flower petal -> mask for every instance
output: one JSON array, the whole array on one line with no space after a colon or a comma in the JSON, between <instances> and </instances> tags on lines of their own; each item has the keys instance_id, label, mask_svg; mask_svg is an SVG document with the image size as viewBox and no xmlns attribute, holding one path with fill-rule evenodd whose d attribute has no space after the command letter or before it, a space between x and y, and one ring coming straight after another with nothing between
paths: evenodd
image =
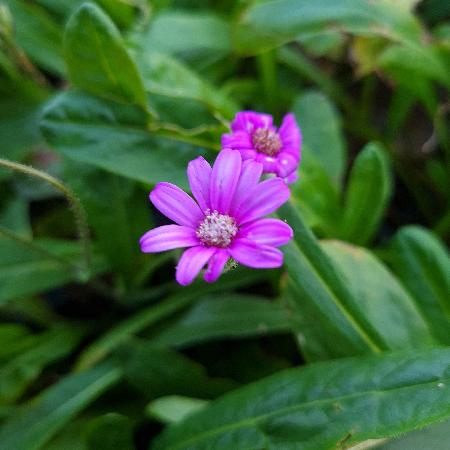
<instances>
[{"instance_id":1,"label":"flower petal","mask_svg":"<svg viewBox=\"0 0 450 450\"><path fill-rule=\"evenodd\" d=\"M238 238L243 238L254 242L258 244L278 247L285 244L291 240L293 236L293 230L288 224L279 219L267 218L265 219L261 219L244 225L239 231Z\"/></svg>"},{"instance_id":2,"label":"flower petal","mask_svg":"<svg viewBox=\"0 0 450 450\"><path fill-rule=\"evenodd\" d=\"M213 256L209 259L208 267L204 275L204 280L210 283L214 282L218 279L222 272L229 258L229 254L227 250L223 249L217 249Z\"/></svg>"},{"instance_id":3,"label":"flower petal","mask_svg":"<svg viewBox=\"0 0 450 450\"><path fill-rule=\"evenodd\" d=\"M276 172L279 176L283 178L289 175L297 169L299 163L299 159L284 151L278 155L277 162L277 167Z\"/></svg>"},{"instance_id":4,"label":"flower petal","mask_svg":"<svg viewBox=\"0 0 450 450\"><path fill-rule=\"evenodd\" d=\"M239 150L242 149L252 149L253 147L249 133L242 131L238 131L228 134L223 134L221 140L222 148L227 148Z\"/></svg>"},{"instance_id":5,"label":"flower petal","mask_svg":"<svg viewBox=\"0 0 450 450\"><path fill-rule=\"evenodd\" d=\"M273 268L280 267L283 263L283 253L279 250L273 247L266 245L260 245L245 239L236 239L231 247L228 249L231 256L240 263L246 266L254 268Z\"/></svg>"},{"instance_id":6,"label":"flower petal","mask_svg":"<svg viewBox=\"0 0 450 450\"><path fill-rule=\"evenodd\" d=\"M283 145L283 149L289 152L298 159L300 159L300 154L302 137L300 128L297 124L294 114L290 113L284 116L282 123L279 129L279 135L282 141Z\"/></svg>"},{"instance_id":7,"label":"flower petal","mask_svg":"<svg viewBox=\"0 0 450 450\"><path fill-rule=\"evenodd\" d=\"M195 278L217 249L214 247L197 246L188 249L183 253L178 263L176 270L176 279L178 283L184 286L190 284Z\"/></svg>"},{"instance_id":8,"label":"flower petal","mask_svg":"<svg viewBox=\"0 0 450 450\"><path fill-rule=\"evenodd\" d=\"M273 212L289 199L290 191L281 178L273 178L264 181L256 186L251 190L239 209L234 215L239 225L252 221Z\"/></svg>"},{"instance_id":9,"label":"flower petal","mask_svg":"<svg viewBox=\"0 0 450 450\"><path fill-rule=\"evenodd\" d=\"M258 153L256 157L256 161L257 161L263 165L263 169L264 173L276 173L278 168L278 162L277 157L266 155L262 153Z\"/></svg>"},{"instance_id":10,"label":"flower petal","mask_svg":"<svg viewBox=\"0 0 450 450\"><path fill-rule=\"evenodd\" d=\"M241 167L242 161L240 152L228 149L224 149L218 155L213 167L210 186L210 202L211 210L216 210L222 214L227 214L238 182L241 171Z\"/></svg>"},{"instance_id":11,"label":"flower petal","mask_svg":"<svg viewBox=\"0 0 450 450\"><path fill-rule=\"evenodd\" d=\"M199 241L193 228L176 225L167 225L158 227L149 231L142 236L140 240L140 244L142 252L147 253L151 253L160 252L177 248L189 247L198 245Z\"/></svg>"},{"instance_id":12,"label":"flower petal","mask_svg":"<svg viewBox=\"0 0 450 450\"><path fill-rule=\"evenodd\" d=\"M243 162L240 177L232 201L230 208L230 214L233 215L239 208L242 202L247 197L249 193L258 183L262 174L263 169L262 165L252 160L247 160Z\"/></svg>"},{"instance_id":13,"label":"flower petal","mask_svg":"<svg viewBox=\"0 0 450 450\"><path fill-rule=\"evenodd\" d=\"M257 113L252 111L244 111L237 113L231 125L232 132L241 131L245 131L248 133L252 133L255 129L260 128L265 128L274 129L272 116L268 114Z\"/></svg>"},{"instance_id":14,"label":"flower petal","mask_svg":"<svg viewBox=\"0 0 450 450\"><path fill-rule=\"evenodd\" d=\"M165 182L157 184L150 194L150 199L154 206L163 214L178 224L191 227L196 228L204 216L199 207L189 195L175 185Z\"/></svg>"},{"instance_id":15,"label":"flower petal","mask_svg":"<svg viewBox=\"0 0 450 450\"><path fill-rule=\"evenodd\" d=\"M210 208L210 197L209 192L212 169L210 165L203 157L199 156L199 157L189 162L187 172L189 183L192 193L203 212Z\"/></svg>"}]
</instances>

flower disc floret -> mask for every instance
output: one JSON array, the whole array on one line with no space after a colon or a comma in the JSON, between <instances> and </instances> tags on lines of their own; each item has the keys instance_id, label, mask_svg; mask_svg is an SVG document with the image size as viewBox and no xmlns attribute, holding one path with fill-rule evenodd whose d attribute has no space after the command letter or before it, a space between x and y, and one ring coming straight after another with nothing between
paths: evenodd
<instances>
[{"instance_id":1,"label":"flower disc floret","mask_svg":"<svg viewBox=\"0 0 450 450\"><path fill-rule=\"evenodd\" d=\"M201 223L196 231L196 235L204 245L208 246L212 246L221 248L225 248L229 246L238 232L238 228L235 219L225 214L221 214L217 211L211 212L207 209L205 218Z\"/></svg>"},{"instance_id":2,"label":"flower disc floret","mask_svg":"<svg viewBox=\"0 0 450 450\"><path fill-rule=\"evenodd\" d=\"M282 143L279 136L277 132L271 130L266 128L259 128L254 131L252 137L252 141L253 145L258 152L271 156L274 156L278 154L282 146Z\"/></svg>"}]
</instances>

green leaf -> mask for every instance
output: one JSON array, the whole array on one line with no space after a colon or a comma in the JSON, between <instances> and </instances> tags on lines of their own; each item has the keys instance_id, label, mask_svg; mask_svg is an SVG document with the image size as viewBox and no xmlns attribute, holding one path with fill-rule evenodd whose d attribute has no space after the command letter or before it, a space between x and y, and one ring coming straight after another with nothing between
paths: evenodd
<instances>
[{"instance_id":1,"label":"green leaf","mask_svg":"<svg viewBox=\"0 0 450 450\"><path fill-rule=\"evenodd\" d=\"M20 354L13 359L9 361L0 368L0 403L9 403L19 398L25 390L39 375L45 366L67 356L75 347L79 342L82 335L82 329L63 328L65 329L59 329L51 330L36 337L32 348Z\"/></svg>"},{"instance_id":2,"label":"green leaf","mask_svg":"<svg viewBox=\"0 0 450 450\"><path fill-rule=\"evenodd\" d=\"M174 395L159 398L149 403L146 409L147 416L155 419L164 423L176 423L181 421L194 412L196 412L205 407L209 402L207 400Z\"/></svg>"},{"instance_id":3,"label":"green leaf","mask_svg":"<svg viewBox=\"0 0 450 450\"><path fill-rule=\"evenodd\" d=\"M392 183L389 162L384 150L379 144L369 143L358 155L352 167L345 197L342 227L341 239L360 245L365 245L371 241L378 229L391 196L392 190Z\"/></svg>"},{"instance_id":4,"label":"green leaf","mask_svg":"<svg viewBox=\"0 0 450 450\"><path fill-rule=\"evenodd\" d=\"M176 394L197 397L215 397L235 387L235 383L231 380L209 377L204 367L185 356L163 347L157 347L150 341L137 341L133 340L123 346L121 354L123 359L124 374L128 382L136 388L147 398L153 398Z\"/></svg>"},{"instance_id":5,"label":"green leaf","mask_svg":"<svg viewBox=\"0 0 450 450\"><path fill-rule=\"evenodd\" d=\"M147 48L154 48L155 50L181 57L185 60L195 62L204 61L210 63L219 59L231 52L230 31L228 23L218 15L209 12L197 11L193 12L168 10L158 15L151 21L150 26L142 38Z\"/></svg>"},{"instance_id":6,"label":"green leaf","mask_svg":"<svg viewBox=\"0 0 450 450\"><path fill-rule=\"evenodd\" d=\"M384 349L394 350L398 349L417 348L428 346L433 343L433 339L426 323L416 306L414 301L397 280L377 258L367 250L337 241L322 241L322 247L333 262L336 270L342 274L346 283L354 294L353 299L357 303L349 303L348 306L364 325L364 329L378 342L382 343Z\"/></svg>"},{"instance_id":7,"label":"green leaf","mask_svg":"<svg viewBox=\"0 0 450 450\"><path fill-rule=\"evenodd\" d=\"M341 207L338 189L324 168L311 151L309 151L306 144L301 148L304 150L301 163L298 172L299 180L291 185L292 199L293 204L301 210L307 224L322 236L332 237L336 237L340 230Z\"/></svg>"},{"instance_id":8,"label":"green leaf","mask_svg":"<svg viewBox=\"0 0 450 450\"><path fill-rule=\"evenodd\" d=\"M384 256L411 295L414 299L423 316L428 323L430 329L436 339L445 344L450 344L450 300L449 296L450 288L450 259L443 243L438 240L433 233L423 228L415 226L408 226L401 229L394 238L388 252Z\"/></svg>"},{"instance_id":9,"label":"green leaf","mask_svg":"<svg viewBox=\"0 0 450 450\"><path fill-rule=\"evenodd\" d=\"M391 436L417 428L450 416L450 393L449 384L450 348L423 350L347 359L313 364L305 367L287 370L229 393L180 423L170 426L155 443L153 450L209 450L236 447L236 443L242 448L317 450L347 447L365 439Z\"/></svg>"},{"instance_id":10,"label":"green leaf","mask_svg":"<svg viewBox=\"0 0 450 450\"><path fill-rule=\"evenodd\" d=\"M37 239L33 241L33 248L11 240L0 237L0 304L19 297L38 293L58 287L72 281L80 280L77 268L73 263L81 260L82 251L79 244L75 242L44 239ZM106 269L106 265L103 259L95 254L91 271L93 275L100 273ZM41 248L45 253L41 253L37 248ZM55 256L51 257L47 253Z\"/></svg>"},{"instance_id":11,"label":"green leaf","mask_svg":"<svg viewBox=\"0 0 450 450\"><path fill-rule=\"evenodd\" d=\"M145 111L147 108L147 101L141 77L133 61L127 52L119 32L112 21L99 7L92 3L84 3L71 17L66 27L64 39L64 50L70 78L73 84L88 92L104 97L124 102L139 104Z\"/></svg>"},{"instance_id":12,"label":"green leaf","mask_svg":"<svg viewBox=\"0 0 450 450\"><path fill-rule=\"evenodd\" d=\"M357 303L353 293L342 277L336 270L331 260L324 252L311 232L304 224L298 213L289 202L278 210L278 217L287 221L294 230L294 240L283 248L285 256L285 261L290 279L288 290L293 309L298 311L302 314L309 314L309 320L320 333L321 337L320 343L321 351L316 353L315 358L334 358L370 352L377 352L381 350L380 342L375 341L367 332L358 317L349 309L349 305Z\"/></svg>"},{"instance_id":13,"label":"green leaf","mask_svg":"<svg viewBox=\"0 0 450 450\"><path fill-rule=\"evenodd\" d=\"M18 449L23 450L36 450L41 448L61 429L65 426L81 411L105 391L116 383L121 376L120 369L109 363L105 363L83 373L67 376L63 380L44 391L37 397L20 408L9 420L4 423L0 433L0 450Z\"/></svg>"},{"instance_id":14,"label":"green leaf","mask_svg":"<svg viewBox=\"0 0 450 450\"><path fill-rule=\"evenodd\" d=\"M340 182L345 168L347 156L347 152L341 129L341 120L337 112L332 104L323 94L315 91L309 91L297 98L293 105L293 111L301 128L305 146L302 150L304 154L304 158L308 158L311 154L314 159L319 162L336 186L340 186Z\"/></svg>"},{"instance_id":15,"label":"green leaf","mask_svg":"<svg viewBox=\"0 0 450 450\"><path fill-rule=\"evenodd\" d=\"M130 420L126 417L116 413L109 413L95 419L89 424L86 436L87 446L87 450L110 450L115 448L122 450L132 450L135 448L133 442L133 432Z\"/></svg>"},{"instance_id":16,"label":"green leaf","mask_svg":"<svg viewBox=\"0 0 450 450\"><path fill-rule=\"evenodd\" d=\"M5 0L12 13L14 24L14 37L19 46L23 48L25 52L33 62L45 69L53 73L60 74L64 73L64 63L62 57L62 50L61 46L62 36L62 29L44 9L34 3L23 0Z\"/></svg>"},{"instance_id":17,"label":"green leaf","mask_svg":"<svg viewBox=\"0 0 450 450\"><path fill-rule=\"evenodd\" d=\"M121 104L98 98L79 92L68 92L57 97L47 106L41 121L41 129L46 139L59 152L76 161L91 164L116 174L147 183L154 183L165 181L176 183L183 187L187 186L186 169L187 163L199 155L199 150L190 145L175 142L167 139L152 137L147 128L147 115L139 108L133 105Z\"/></svg>"},{"instance_id":18,"label":"green leaf","mask_svg":"<svg viewBox=\"0 0 450 450\"><path fill-rule=\"evenodd\" d=\"M188 287L166 298L160 303L143 309L134 315L119 323L85 349L78 359L77 367L80 369L91 366L105 357L112 351L125 342L132 336L168 317L186 307L198 299L203 295L223 291L250 284L260 280L264 276L256 271L241 270L237 270L222 277L222 279L213 284L205 284L203 280L199 280Z\"/></svg>"},{"instance_id":19,"label":"green leaf","mask_svg":"<svg viewBox=\"0 0 450 450\"><path fill-rule=\"evenodd\" d=\"M232 337L236 338L241 337L254 336L285 332L289 330L289 322L286 312L276 302L270 302L265 299L246 295L229 294L220 296L208 297L199 301L172 324L164 328L162 332L152 338L152 342L162 345L181 347L192 345L200 342Z\"/></svg>"}]
</instances>

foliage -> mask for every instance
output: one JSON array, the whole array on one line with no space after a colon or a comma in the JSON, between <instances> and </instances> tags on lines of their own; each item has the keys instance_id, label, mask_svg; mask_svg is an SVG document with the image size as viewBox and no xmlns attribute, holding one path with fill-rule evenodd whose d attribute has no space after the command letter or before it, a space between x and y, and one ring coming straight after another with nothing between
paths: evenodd
<instances>
[{"instance_id":1,"label":"foliage","mask_svg":"<svg viewBox=\"0 0 450 450\"><path fill-rule=\"evenodd\" d=\"M424 449L446 444L450 414L450 261L445 245L450 236L450 147L448 95L450 84L450 34L445 20L449 10L434 1L269 0L241 2L120 0L0 0L0 422L0 450L173 449L343 449L374 438L379 448L410 448L415 441ZM247 109L272 113L277 125L285 113L292 110L303 131L302 160L289 202L276 213L294 229L294 240L283 248L285 265L280 270L231 269L214 285L200 280L182 288L172 281L177 252L141 255L137 240L146 231L164 221L148 204L148 191L159 181L170 181L188 190L186 164L200 154L212 163L236 111Z\"/></svg>"}]
</instances>

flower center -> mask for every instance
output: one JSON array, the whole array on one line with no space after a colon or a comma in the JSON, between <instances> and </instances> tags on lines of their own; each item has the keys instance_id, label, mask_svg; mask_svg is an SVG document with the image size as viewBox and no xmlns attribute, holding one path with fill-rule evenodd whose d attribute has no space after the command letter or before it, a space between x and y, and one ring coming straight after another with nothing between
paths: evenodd
<instances>
[{"instance_id":1,"label":"flower center","mask_svg":"<svg viewBox=\"0 0 450 450\"><path fill-rule=\"evenodd\" d=\"M282 146L282 143L279 136L277 132L272 131L266 128L259 128L254 131L252 138L252 142L254 147L258 152L263 153L270 156L274 156L278 153Z\"/></svg>"},{"instance_id":2,"label":"flower center","mask_svg":"<svg viewBox=\"0 0 450 450\"><path fill-rule=\"evenodd\" d=\"M196 232L197 237L199 238L201 242L208 246L213 246L223 248L228 247L237 233L238 228L234 219L227 215L220 214L216 211L211 212L207 209L205 219L200 224Z\"/></svg>"}]
</instances>

